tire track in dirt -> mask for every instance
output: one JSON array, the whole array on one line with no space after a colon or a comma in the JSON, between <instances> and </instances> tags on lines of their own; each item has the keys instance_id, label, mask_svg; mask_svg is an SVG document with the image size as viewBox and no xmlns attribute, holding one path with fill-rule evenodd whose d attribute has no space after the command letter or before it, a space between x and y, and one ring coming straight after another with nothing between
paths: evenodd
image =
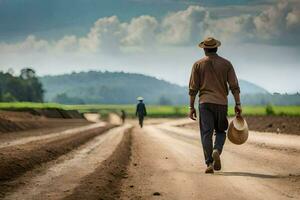
<instances>
[{"instance_id":1,"label":"tire track in dirt","mask_svg":"<svg viewBox=\"0 0 300 200\"><path fill-rule=\"evenodd\" d=\"M117 175L125 173L127 162L129 162L130 150L130 125L126 125L120 127L114 128L96 137L79 148L61 157L55 162L49 164L50 166L43 170L45 173L28 174L27 180L25 185L7 195L5 199L61 199L65 197L68 199L90 199L94 195L98 198L105 193L100 193L107 190L112 184L116 190L110 190L112 195L116 192L119 176ZM110 194L109 192L105 192L106 196ZM26 180L26 176L22 180Z\"/></svg>"},{"instance_id":2,"label":"tire track in dirt","mask_svg":"<svg viewBox=\"0 0 300 200\"><path fill-rule=\"evenodd\" d=\"M69 136L80 133L81 132L88 131L97 128L106 126L105 125L104 121L99 123L93 124L85 126L74 128L70 128L66 130L60 131L53 133L50 132L50 133L44 135L32 136L28 136L28 137L13 139L15 140L6 141L0 144L0 150L1 152L1 148L9 147L11 146L20 145L40 140L45 140L53 138L60 136Z\"/></svg>"},{"instance_id":3,"label":"tire track in dirt","mask_svg":"<svg viewBox=\"0 0 300 200\"><path fill-rule=\"evenodd\" d=\"M122 180L128 178L127 172L127 168L130 161L131 153L131 134L132 128L126 132L120 143L117 147L113 152L112 155L105 160L101 164L95 171L87 176L83 179L78 187L76 187L73 193L65 198L63 200L76 200L80 199L97 200L112 200L120 198L121 190Z\"/></svg>"},{"instance_id":4,"label":"tire track in dirt","mask_svg":"<svg viewBox=\"0 0 300 200\"><path fill-rule=\"evenodd\" d=\"M25 144L1 148L0 151L0 197L7 190L11 187L5 183L18 177L28 171L43 163L56 159L60 156L85 143L93 138L98 135L103 133L108 130L115 126L111 125L106 125L108 126L95 128L90 130L70 135L64 135L53 138L46 140L42 140L31 142Z\"/></svg>"}]
</instances>

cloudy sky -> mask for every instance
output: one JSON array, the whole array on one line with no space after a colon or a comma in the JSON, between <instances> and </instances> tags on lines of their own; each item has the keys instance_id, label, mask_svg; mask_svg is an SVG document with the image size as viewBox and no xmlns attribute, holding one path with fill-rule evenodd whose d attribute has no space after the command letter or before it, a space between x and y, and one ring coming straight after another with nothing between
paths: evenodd
<instances>
[{"instance_id":1,"label":"cloudy sky","mask_svg":"<svg viewBox=\"0 0 300 200\"><path fill-rule=\"evenodd\" d=\"M192 64L203 55L202 49L197 48L197 44L206 36L213 36L221 40L222 44L218 54L231 60L237 72L239 78L253 82L264 87L271 92L300 92L300 0L294 0L129 0L0 0L0 70L6 70L10 68L17 72L24 67L33 67L39 75L68 73L74 71L100 70L133 72L142 73L154 76L182 85L187 85Z\"/></svg>"}]
</instances>

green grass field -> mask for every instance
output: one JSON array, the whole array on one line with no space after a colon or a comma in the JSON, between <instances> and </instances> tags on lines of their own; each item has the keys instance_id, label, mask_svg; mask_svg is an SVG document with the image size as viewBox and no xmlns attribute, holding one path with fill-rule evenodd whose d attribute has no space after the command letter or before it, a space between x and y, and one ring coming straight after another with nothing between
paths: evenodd
<instances>
[{"instance_id":1,"label":"green grass field","mask_svg":"<svg viewBox=\"0 0 300 200\"><path fill-rule=\"evenodd\" d=\"M19 102L14 102L12 103L0 103L0 109L15 109L13 110L28 108L38 109L45 108L57 108L69 110L78 110L81 112L98 112L105 115L110 112L120 112L121 109L125 110L129 117L134 116L135 112L135 105L102 105L98 104L94 105L65 105L53 103L41 103ZM147 111L149 117L182 117L187 115L188 111L188 106L169 106L151 105L147 105ZM272 106L273 111L275 115L300 116L300 106ZM243 115L266 115L266 106L243 106ZM229 106L228 111L229 115L233 115L234 111L233 106Z\"/></svg>"}]
</instances>

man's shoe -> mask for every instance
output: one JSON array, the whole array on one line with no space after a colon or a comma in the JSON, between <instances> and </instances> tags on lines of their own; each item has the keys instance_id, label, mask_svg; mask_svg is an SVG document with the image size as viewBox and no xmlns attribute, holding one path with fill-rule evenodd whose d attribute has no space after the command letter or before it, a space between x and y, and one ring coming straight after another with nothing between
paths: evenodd
<instances>
[{"instance_id":1,"label":"man's shoe","mask_svg":"<svg viewBox=\"0 0 300 200\"><path fill-rule=\"evenodd\" d=\"M212 164L209 164L205 171L205 173L214 173L214 170Z\"/></svg>"},{"instance_id":2,"label":"man's shoe","mask_svg":"<svg viewBox=\"0 0 300 200\"><path fill-rule=\"evenodd\" d=\"M214 161L213 164L213 169L217 171L221 170L221 164L220 155L217 149L216 149L214 150L213 151L212 156Z\"/></svg>"}]
</instances>

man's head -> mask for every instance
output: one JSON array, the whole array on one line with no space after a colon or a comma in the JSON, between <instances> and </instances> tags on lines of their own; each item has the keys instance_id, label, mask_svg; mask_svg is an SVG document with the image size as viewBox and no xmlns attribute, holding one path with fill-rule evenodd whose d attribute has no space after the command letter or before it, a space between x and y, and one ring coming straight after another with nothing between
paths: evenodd
<instances>
[{"instance_id":1,"label":"man's head","mask_svg":"<svg viewBox=\"0 0 300 200\"><path fill-rule=\"evenodd\" d=\"M137 99L139 102L143 102L144 98L142 97L137 97Z\"/></svg>"},{"instance_id":2,"label":"man's head","mask_svg":"<svg viewBox=\"0 0 300 200\"><path fill-rule=\"evenodd\" d=\"M218 49L219 46L221 46L221 42L212 37L209 37L207 38L198 45L199 47L204 49L205 53L216 53Z\"/></svg>"},{"instance_id":3,"label":"man's head","mask_svg":"<svg viewBox=\"0 0 300 200\"><path fill-rule=\"evenodd\" d=\"M218 51L218 47L214 48L203 48L205 53L205 54L210 53L216 53Z\"/></svg>"}]
</instances>

